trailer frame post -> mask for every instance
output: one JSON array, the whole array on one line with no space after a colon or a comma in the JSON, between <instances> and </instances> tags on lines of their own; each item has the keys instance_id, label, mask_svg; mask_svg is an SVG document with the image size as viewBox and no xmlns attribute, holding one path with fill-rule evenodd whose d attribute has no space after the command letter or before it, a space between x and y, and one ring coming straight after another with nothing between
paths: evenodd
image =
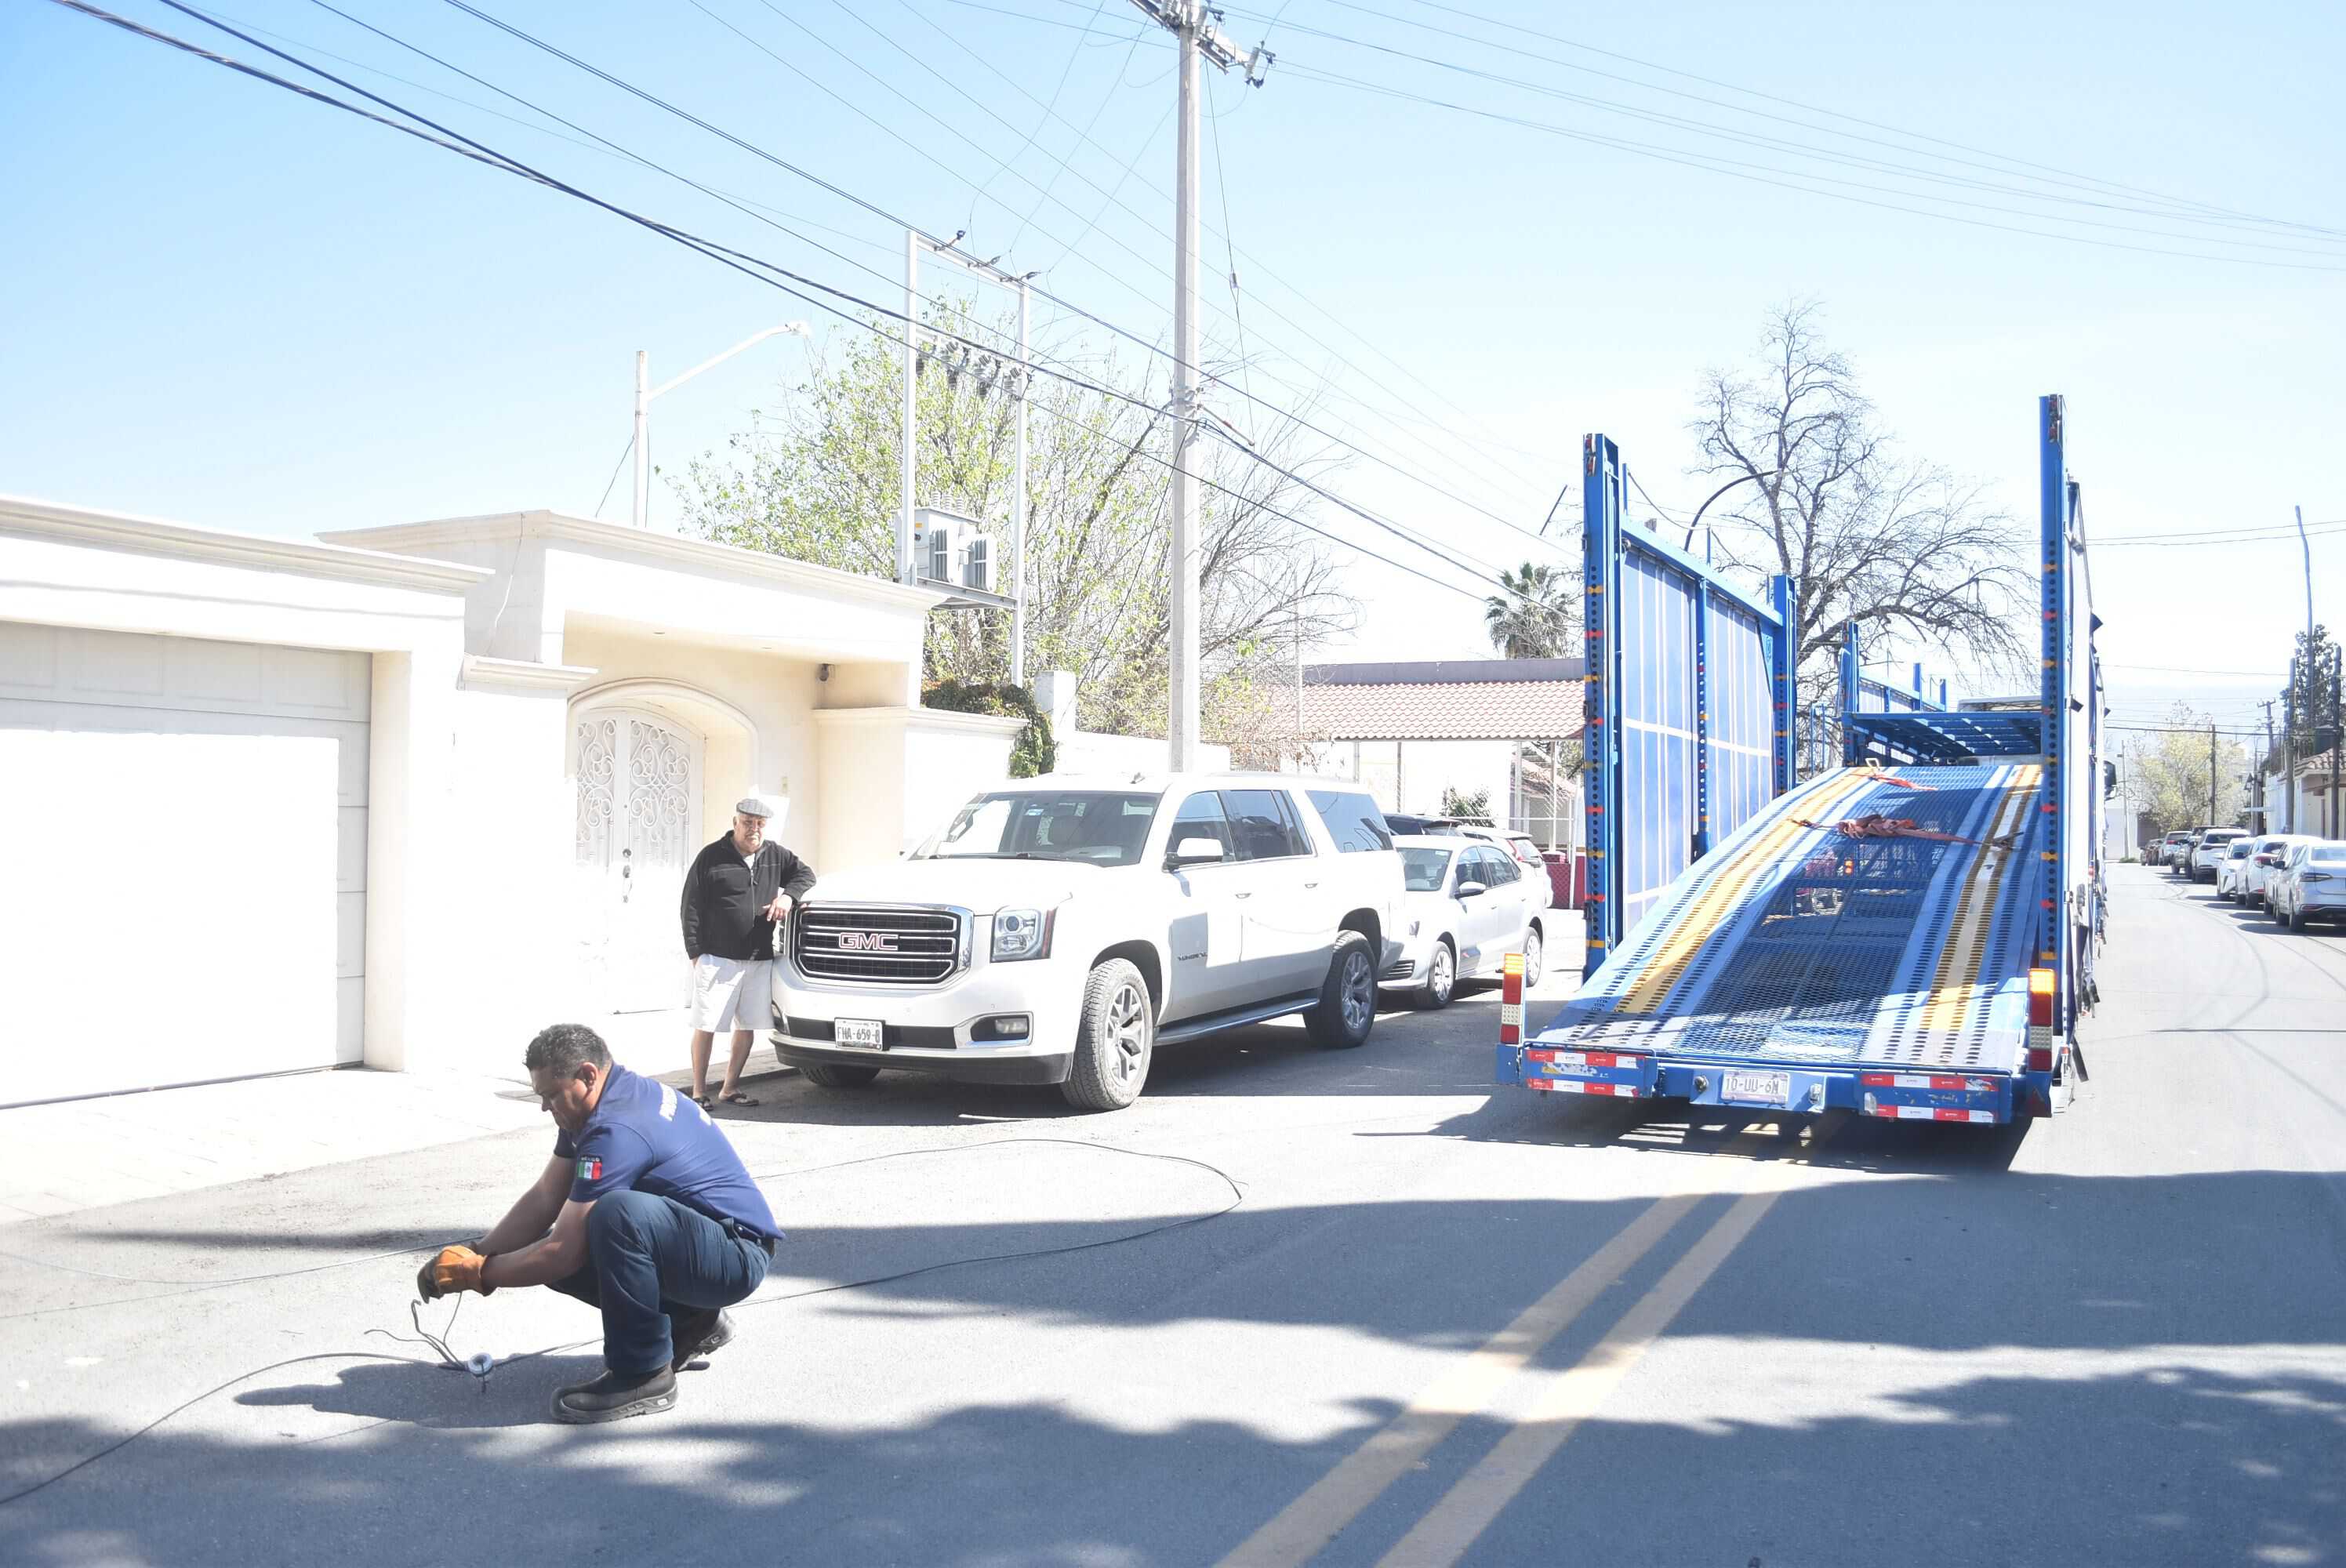
<instances>
[{"instance_id":1,"label":"trailer frame post","mask_svg":"<svg viewBox=\"0 0 2346 1568\"><path fill-rule=\"evenodd\" d=\"M1710 709L1711 684L1709 666L1712 639L1712 606L1710 587L1707 582L1698 582L1694 607L1695 802L1696 817L1689 860L1698 860L1708 852L1712 842L1710 823L1712 764Z\"/></svg>"},{"instance_id":2,"label":"trailer frame post","mask_svg":"<svg viewBox=\"0 0 2346 1568\"><path fill-rule=\"evenodd\" d=\"M1771 683L1774 712L1774 794L1789 791L1796 780L1796 744L1798 641L1796 589L1791 576L1777 574L1770 578L1770 598L1780 626L1772 647Z\"/></svg>"},{"instance_id":3,"label":"trailer frame post","mask_svg":"<svg viewBox=\"0 0 2346 1568\"><path fill-rule=\"evenodd\" d=\"M2037 962L2054 971L2056 1033L2069 1034L2075 1007L2069 986L2067 891L2068 846L2063 808L2066 802L2066 732L2070 704L2066 565L2070 491L2066 474L2064 401L2058 393L2039 399L2041 536L2041 630L2043 735L2045 756L2041 809L2052 818L2046 836Z\"/></svg>"},{"instance_id":4,"label":"trailer frame post","mask_svg":"<svg viewBox=\"0 0 2346 1568\"><path fill-rule=\"evenodd\" d=\"M1619 573L1623 502L1620 457L1617 444L1599 433L1584 437L1584 596L1586 631L1584 729L1585 812L1588 864L1584 974L1594 974L1620 939L1618 802L1614 799L1622 740L1622 708L1619 700Z\"/></svg>"}]
</instances>

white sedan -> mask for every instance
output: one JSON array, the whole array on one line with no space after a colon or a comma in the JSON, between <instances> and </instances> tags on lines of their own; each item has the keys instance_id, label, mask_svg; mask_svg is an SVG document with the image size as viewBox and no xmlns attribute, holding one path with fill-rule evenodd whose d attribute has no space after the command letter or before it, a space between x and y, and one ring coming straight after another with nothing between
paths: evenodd
<instances>
[{"instance_id":1,"label":"white sedan","mask_svg":"<svg viewBox=\"0 0 2346 1568\"><path fill-rule=\"evenodd\" d=\"M1407 835L1393 840L1402 856L1405 888L1399 957L1380 976L1383 987L1413 989L1418 1005L1435 1009L1448 1004L1461 978L1499 974L1506 952L1525 953L1526 985L1535 984L1544 967L1545 930L1551 888L1545 876L1535 879L1507 851L1473 840L1446 835Z\"/></svg>"}]
</instances>

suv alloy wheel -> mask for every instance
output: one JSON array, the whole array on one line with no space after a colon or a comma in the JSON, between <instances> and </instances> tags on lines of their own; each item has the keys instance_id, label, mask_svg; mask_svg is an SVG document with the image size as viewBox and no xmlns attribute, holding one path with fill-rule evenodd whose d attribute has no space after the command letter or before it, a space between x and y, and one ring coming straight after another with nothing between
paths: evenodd
<instances>
[{"instance_id":1,"label":"suv alloy wheel","mask_svg":"<svg viewBox=\"0 0 2346 1568\"><path fill-rule=\"evenodd\" d=\"M1320 1002L1303 1013L1307 1033L1314 1044L1324 1048L1354 1048L1365 1043L1374 1023L1376 995L1375 964L1367 938L1353 930L1340 932Z\"/></svg>"},{"instance_id":2,"label":"suv alloy wheel","mask_svg":"<svg viewBox=\"0 0 2346 1568\"><path fill-rule=\"evenodd\" d=\"M1105 1111L1124 1108L1137 1099L1147 1077L1153 1053L1155 1014L1148 989L1138 969L1126 959L1110 959L1094 967L1087 980L1070 1074L1061 1089L1065 1099L1078 1110Z\"/></svg>"}]
</instances>

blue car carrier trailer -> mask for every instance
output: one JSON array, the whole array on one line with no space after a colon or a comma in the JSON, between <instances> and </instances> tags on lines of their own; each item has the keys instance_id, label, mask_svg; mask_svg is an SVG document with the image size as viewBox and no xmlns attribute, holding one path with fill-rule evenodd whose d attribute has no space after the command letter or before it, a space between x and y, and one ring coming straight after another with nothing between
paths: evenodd
<instances>
[{"instance_id":1,"label":"blue car carrier trailer","mask_svg":"<svg viewBox=\"0 0 2346 1568\"><path fill-rule=\"evenodd\" d=\"M1525 1039L1519 989L1509 986L1497 1079L1535 1090L1810 1113L1841 1108L1882 1118L1995 1124L2066 1108L2079 1072L2076 1024L2095 1000L2094 962L2101 928L2101 692L2079 493L2065 469L2063 399L2039 399L2042 683L2034 701L1956 706L1864 678L1852 655L1842 662L1844 766L1791 786L1789 587L1775 585L1779 639L1768 651L1770 770L1785 784L1708 844L1689 833L1684 867L1660 890L1640 890L1639 820L1719 798L1718 776L1685 781L1625 766L1625 752L1654 749L1639 689L1677 661L1707 675L1716 657L1698 634L1687 650L1672 616L1623 612L1617 583L1640 573L1653 542L1624 532L1600 463L1588 476L1590 971L1578 993L1546 1026ZM1757 687L1699 679L1696 730L1749 732L1749 714L1719 711ZM1709 594L1708 568L1674 553L1668 569ZM1696 769L1720 766L1698 746L1688 757Z\"/></svg>"}]
</instances>

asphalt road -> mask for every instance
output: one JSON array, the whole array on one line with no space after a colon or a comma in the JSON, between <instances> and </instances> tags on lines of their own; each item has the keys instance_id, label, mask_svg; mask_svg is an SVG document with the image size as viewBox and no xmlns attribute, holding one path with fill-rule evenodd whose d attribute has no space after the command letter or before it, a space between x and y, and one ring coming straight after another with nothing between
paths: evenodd
<instances>
[{"instance_id":1,"label":"asphalt road","mask_svg":"<svg viewBox=\"0 0 2346 1568\"><path fill-rule=\"evenodd\" d=\"M549 1392L596 1369L593 1346L510 1363L479 1384L402 1341L415 1257L366 1255L475 1234L539 1167L547 1136L526 1133L0 1229L0 1497L174 1413L145 1436L0 1510L0 1562L209 1563L1302 1564L2320 1564L2346 1556L2346 933L2288 934L2139 867L2116 869L2106 1003L2084 1037L2091 1077L2069 1114L2013 1131L1854 1121L1700 1120L1491 1087L1495 995L1473 990L1442 1015L1387 1014L1361 1052L1324 1054L1277 1026L1167 1056L1140 1105L1108 1118L1070 1115L1050 1093L889 1080L865 1095L825 1095L780 1074L731 1128L793 1235L736 1343L688 1375L674 1413L597 1430L551 1425ZM467 1298L448 1339L504 1357L592 1336L592 1317L546 1291ZM1008 1261L955 1260L1114 1242Z\"/></svg>"}]
</instances>

